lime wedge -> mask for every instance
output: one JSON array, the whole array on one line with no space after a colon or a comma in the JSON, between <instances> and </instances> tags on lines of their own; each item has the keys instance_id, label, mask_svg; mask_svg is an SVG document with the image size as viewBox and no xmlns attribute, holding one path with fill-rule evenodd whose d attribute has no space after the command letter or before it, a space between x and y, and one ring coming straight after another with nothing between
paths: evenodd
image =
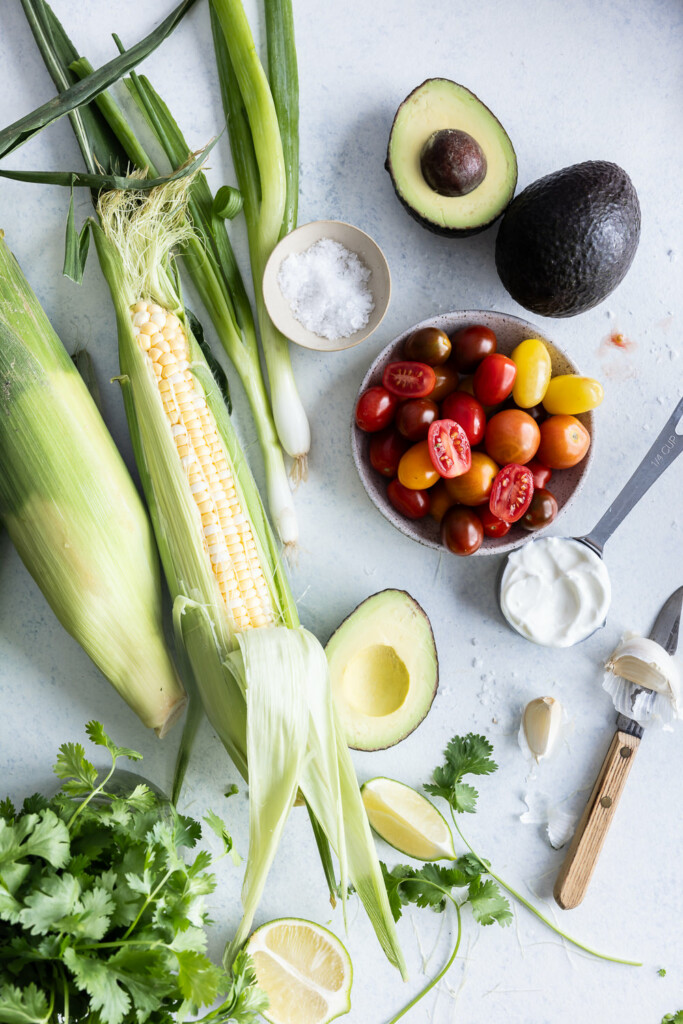
<instances>
[{"instance_id":1,"label":"lime wedge","mask_svg":"<svg viewBox=\"0 0 683 1024\"><path fill-rule=\"evenodd\" d=\"M383 777L377 777L365 783L361 789L363 801L371 827L385 841L400 852L413 858L425 861L433 861L443 859L456 859L452 835L446 821L434 805L426 798L405 784Z\"/></svg>"},{"instance_id":2,"label":"lime wedge","mask_svg":"<svg viewBox=\"0 0 683 1024\"><path fill-rule=\"evenodd\" d=\"M264 1018L272 1024L326 1024L349 1011L352 980L352 965L348 952L336 936L326 929L312 922L299 919L279 919L262 926L253 933L247 944L247 950L252 958L258 983L269 998L269 1008L263 1012Z\"/></svg>"}]
</instances>

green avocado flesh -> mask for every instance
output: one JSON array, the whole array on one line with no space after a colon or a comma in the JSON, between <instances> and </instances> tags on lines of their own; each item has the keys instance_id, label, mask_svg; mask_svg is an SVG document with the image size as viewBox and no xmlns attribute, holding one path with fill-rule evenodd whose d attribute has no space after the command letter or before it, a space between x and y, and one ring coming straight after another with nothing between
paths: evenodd
<instances>
[{"instance_id":1,"label":"green avocado flesh","mask_svg":"<svg viewBox=\"0 0 683 1024\"><path fill-rule=\"evenodd\" d=\"M468 89L450 80L437 78L428 80L414 90L399 107L392 126L386 164L398 197L411 215L430 231L449 236L463 236L482 231L500 216L512 198L517 180L517 163L514 149L502 126L488 108ZM448 129L468 134L480 146L485 162L485 174L481 183L463 195L444 195L430 187L423 173L422 156L426 143L436 134Z\"/></svg>"},{"instance_id":2,"label":"green avocado flesh","mask_svg":"<svg viewBox=\"0 0 683 1024\"><path fill-rule=\"evenodd\" d=\"M334 704L349 746L361 750L374 750L393 746L412 732L428 713L436 693L438 682L438 660L430 623L422 608L405 591L385 590L363 601L336 630L326 646Z\"/></svg>"},{"instance_id":3,"label":"green avocado flesh","mask_svg":"<svg viewBox=\"0 0 683 1024\"><path fill-rule=\"evenodd\" d=\"M589 310L609 295L625 276L634 258L640 236L640 208L636 191L627 173L616 164L605 161L587 161L550 174L528 186L509 206L501 223L496 242L496 265L500 279L512 298L531 311L550 317L569 317Z\"/></svg>"}]
</instances>

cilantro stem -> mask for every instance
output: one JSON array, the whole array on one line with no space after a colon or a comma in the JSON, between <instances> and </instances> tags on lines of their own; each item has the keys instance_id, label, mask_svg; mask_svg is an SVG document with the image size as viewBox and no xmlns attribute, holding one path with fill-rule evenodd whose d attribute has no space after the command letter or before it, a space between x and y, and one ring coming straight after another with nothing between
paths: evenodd
<instances>
[{"instance_id":1,"label":"cilantro stem","mask_svg":"<svg viewBox=\"0 0 683 1024\"><path fill-rule=\"evenodd\" d=\"M122 941L126 940L137 925L142 915L147 908L154 900L160 889L164 887L170 876L174 873L174 869L170 869L161 880L156 887L146 898L138 913L133 921L122 937Z\"/></svg>"},{"instance_id":2,"label":"cilantro stem","mask_svg":"<svg viewBox=\"0 0 683 1024\"><path fill-rule=\"evenodd\" d=\"M562 938L571 944L595 957L603 960L631 966L642 966L642 962L633 961L603 954L583 944L563 931L529 901L510 886L490 869L472 847L462 832L458 824L452 806L450 810L453 824L459 836L471 852L482 864L489 875L514 898L524 906L548 927Z\"/></svg>"},{"instance_id":3,"label":"cilantro stem","mask_svg":"<svg viewBox=\"0 0 683 1024\"><path fill-rule=\"evenodd\" d=\"M95 787L83 801L79 803L71 817L67 823L67 829L70 830L73 823L76 818L95 796L102 792L114 773L118 757L112 753L112 765L109 771L97 787Z\"/></svg>"},{"instance_id":4,"label":"cilantro stem","mask_svg":"<svg viewBox=\"0 0 683 1024\"><path fill-rule=\"evenodd\" d=\"M462 932L462 922L461 918L460 907L456 900L444 888L443 892L452 902L456 912L457 918L457 936L455 945L450 957L444 966L417 995L396 1014L387 1024L395 1024L426 995L433 989L446 974L453 964L458 952L461 940Z\"/></svg>"}]
</instances>

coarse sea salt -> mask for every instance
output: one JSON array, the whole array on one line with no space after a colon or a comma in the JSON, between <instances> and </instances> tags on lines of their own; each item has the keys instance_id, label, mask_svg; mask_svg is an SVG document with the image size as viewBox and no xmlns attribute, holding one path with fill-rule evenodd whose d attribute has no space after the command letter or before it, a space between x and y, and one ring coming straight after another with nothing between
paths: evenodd
<instances>
[{"instance_id":1,"label":"coarse sea salt","mask_svg":"<svg viewBox=\"0 0 683 1024\"><path fill-rule=\"evenodd\" d=\"M330 238L323 238L303 252L290 254L283 260L278 273L278 283L283 295L287 300L294 316L304 327L321 337L332 340L348 337L367 325L374 306L374 300L368 284L371 272L358 256Z\"/></svg>"}]
</instances>

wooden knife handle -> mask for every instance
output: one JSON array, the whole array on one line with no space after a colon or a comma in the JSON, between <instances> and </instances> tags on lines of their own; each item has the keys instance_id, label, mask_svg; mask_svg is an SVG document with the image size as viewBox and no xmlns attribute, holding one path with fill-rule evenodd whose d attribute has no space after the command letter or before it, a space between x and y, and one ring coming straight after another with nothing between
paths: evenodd
<instances>
[{"instance_id":1,"label":"wooden knife handle","mask_svg":"<svg viewBox=\"0 0 683 1024\"><path fill-rule=\"evenodd\" d=\"M554 888L554 897L559 906L564 909L575 908L583 900L631 768L634 757L640 743L640 739L618 730L614 736L557 878Z\"/></svg>"}]
</instances>

